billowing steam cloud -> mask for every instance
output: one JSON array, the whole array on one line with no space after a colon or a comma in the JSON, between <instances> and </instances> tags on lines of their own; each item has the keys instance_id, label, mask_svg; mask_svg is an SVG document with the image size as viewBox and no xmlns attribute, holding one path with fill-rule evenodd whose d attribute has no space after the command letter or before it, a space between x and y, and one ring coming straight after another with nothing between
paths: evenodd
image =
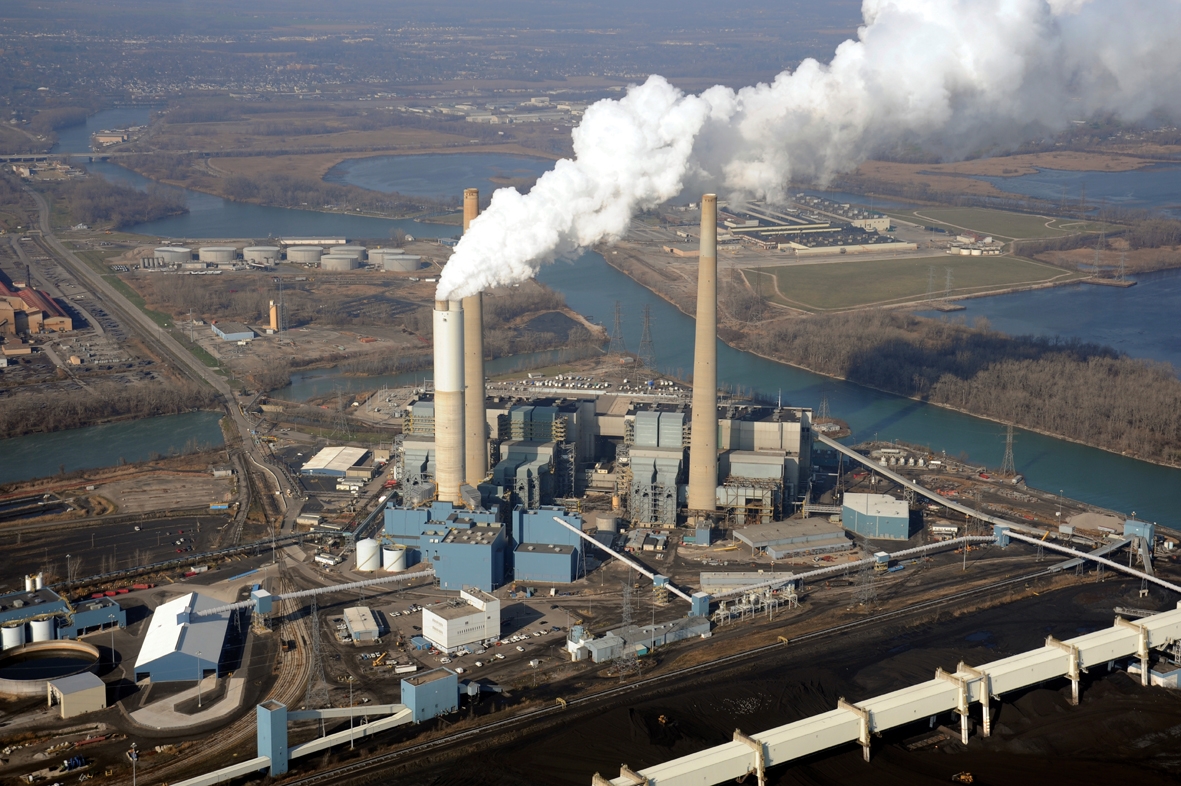
<instances>
[{"instance_id":1,"label":"billowing steam cloud","mask_svg":"<svg viewBox=\"0 0 1181 786\"><path fill-rule=\"evenodd\" d=\"M737 198L783 199L790 180L821 182L878 152L912 142L950 158L982 149L1004 147L1064 127L1070 120L1109 110L1130 121L1159 110L1176 115L1181 105L1180 3L1175 0L864 0L858 40L841 43L828 65L810 59L769 83L734 91L716 86L699 95L685 95L657 75L630 89L624 98L592 104L573 136L575 159L559 161L525 196L510 188L496 191L489 207L471 226L443 271L436 297L453 299L532 277L541 264L595 243L621 238L636 211L656 206L690 187Z\"/></svg>"}]
</instances>

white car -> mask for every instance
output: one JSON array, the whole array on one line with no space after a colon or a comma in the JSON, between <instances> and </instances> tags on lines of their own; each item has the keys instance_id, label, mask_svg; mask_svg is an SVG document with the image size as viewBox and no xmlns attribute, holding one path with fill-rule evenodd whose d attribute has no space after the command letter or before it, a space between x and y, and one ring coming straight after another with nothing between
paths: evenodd
<instances>
[{"instance_id":1,"label":"white car","mask_svg":"<svg viewBox=\"0 0 1181 786\"><path fill-rule=\"evenodd\" d=\"M474 665L477 667L481 667L484 665L482 661L476 661Z\"/></svg>"},{"instance_id":2,"label":"white car","mask_svg":"<svg viewBox=\"0 0 1181 786\"><path fill-rule=\"evenodd\" d=\"M466 670L462 667L458 667L454 670L457 674L461 674L465 673Z\"/></svg>"},{"instance_id":3,"label":"white car","mask_svg":"<svg viewBox=\"0 0 1181 786\"><path fill-rule=\"evenodd\" d=\"M440 659L440 663L447 664L451 663L452 659L448 657L444 657Z\"/></svg>"},{"instance_id":4,"label":"white car","mask_svg":"<svg viewBox=\"0 0 1181 786\"><path fill-rule=\"evenodd\" d=\"M515 649L519 652L524 652L525 650L526 649L522 646L518 645Z\"/></svg>"},{"instance_id":5,"label":"white car","mask_svg":"<svg viewBox=\"0 0 1181 786\"><path fill-rule=\"evenodd\" d=\"M497 653L494 657L498 660L504 660L505 656L501 653Z\"/></svg>"}]
</instances>

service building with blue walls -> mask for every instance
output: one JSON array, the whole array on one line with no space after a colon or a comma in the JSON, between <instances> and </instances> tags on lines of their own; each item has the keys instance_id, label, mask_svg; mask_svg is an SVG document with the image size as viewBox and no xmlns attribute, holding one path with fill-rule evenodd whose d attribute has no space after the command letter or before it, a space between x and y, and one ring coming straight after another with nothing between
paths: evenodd
<instances>
[{"instance_id":1,"label":"service building with blue walls","mask_svg":"<svg viewBox=\"0 0 1181 786\"><path fill-rule=\"evenodd\" d=\"M438 668L401 680L401 703L412 711L412 720L417 723L457 710L459 703L458 675L446 668Z\"/></svg>"},{"instance_id":2,"label":"service building with blue walls","mask_svg":"<svg viewBox=\"0 0 1181 786\"><path fill-rule=\"evenodd\" d=\"M908 504L903 500L898 500L888 495L876 494L846 493L842 501L842 523L845 528L872 539L907 540L910 535L910 520Z\"/></svg>"}]
</instances>

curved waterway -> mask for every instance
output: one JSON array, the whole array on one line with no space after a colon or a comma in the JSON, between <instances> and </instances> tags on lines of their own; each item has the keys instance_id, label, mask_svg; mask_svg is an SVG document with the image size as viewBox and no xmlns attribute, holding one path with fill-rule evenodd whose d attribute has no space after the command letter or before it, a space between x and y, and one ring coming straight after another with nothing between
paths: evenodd
<instances>
[{"instance_id":1,"label":"curved waterway","mask_svg":"<svg viewBox=\"0 0 1181 786\"><path fill-rule=\"evenodd\" d=\"M1131 209L1155 209L1181 218L1181 168L1173 164L1157 164L1136 170L1120 172L1075 171L1042 169L1030 174L1013 177L975 176L1004 191L1026 195L1056 203L1064 201L1075 204L1084 196L1089 204L1104 203Z\"/></svg>"},{"instance_id":2,"label":"curved waterway","mask_svg":"<svg viewBox=\"0 0 1181 786\"><path fill-rule=\"evenodd\" d=\"M525 187L554 166L554 161L550 160L495 153L448 153L380 156L345 160L330 169L324 179L329 182L347 184L385 193L397 193L441 200L455 199L466 188L478 188L485 196L512 180L523 194L529 189Z\"/></svg>"},{"instance_id":3,"label":"curved waterway","mask_svg":"<svg viewBox=\"0 0 1181 786\"><path fill-rule=\"evenodd\" d=\"M719 376L722 383L752 388L796 405L817 407L826 397L832 414L849 422L857 439L900 439L992 466L1001 464L1004 446L1002 425L802 371L719 345ZM1016 464L1032 485L1105 507L1174 525L1181 507L1181 472L1017 429ZM571 307L601 322L611 313L616 299L623 304L625 340L632 349L639 345L643 305L651 306L653 336L658 367L685 376L692 368L693 320L608 265L599 254L587 253L574 263L560 263L544 268L538 279L564 293ZM379 222L390 229L397 223L341 215L239 204L186 191L191 206L201 199L217 200L218 210L196 210L185 216L130 228L142 234L179 237L255 237L284 234L383 237L385 232L350 230L352 220ZM1157 187L1164 168L1112 174L1121 180L1086 179L1090 198L1105 192L1137 195L1143 182L1144 201L1165 205L1181 188ZM1130 291L1096 287L1088 316L1097 323L1124 323L1159 332L1163 323L1120 304ZM381 384L380 378L347 377L314 371L291 396L297 398L331 391L336 384L372 388ZM1040 319L1038 310L1032 308L1023 317L1046 332L1059 332L1053 321ZM405 230L426 237L432 224L411 224L418 230ZM434 227L438 236L454 235L455 227ZM107 445L108 463L115 463L120 453ZM1174 296L1162 295L1162 309L1178 302ZM65 459L77 451L73 447L53 452ZM1099 338L1080 328L1080 338L1095 340ZM59 459L51 458L50 472L56 472ZM0 463L9 454L0 442ZM139 424L112 424L109 428L129 428ZM388 384L406 384L392 375ZM1021 178L1005 178L1008 187ZM40 435L26 439L44 439L58 435ZM1041 332L1033 327L1016 332ZM23 472L25 477L46 473ZM166 452L154 446L147 451Z\"/></svg>"},{"instance_id":4,"label":"curved waterway","mask_svg":"<svg viewBox=\"0 0 1181 786\"><path fill-rule=\"evenodd\" d=\"M0 484L53 475L57 473L99 468L149 460L156 455L169 455L215 447L225 444L219 423L222 414L214 412L192 412L182 414L118 422L45 434L36 434L0 440Z\"/></svg>"}]
</instances>

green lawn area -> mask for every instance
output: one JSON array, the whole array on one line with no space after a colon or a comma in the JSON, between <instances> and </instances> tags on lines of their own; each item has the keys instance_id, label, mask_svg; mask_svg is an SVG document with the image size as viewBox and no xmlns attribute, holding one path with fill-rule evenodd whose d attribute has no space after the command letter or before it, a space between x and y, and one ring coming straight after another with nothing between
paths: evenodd
<instances>
[{"instance_id":1,"label":"green lawn area","mask_svg":"<svg viewBox=\"0 0 1181 786\"><path fill-rule=\"evenodd\" d=\"M947 271L951 270L953 296L1034 283L1081 278L1083 274L1016 257L970 257L943 255L928 258L838 262L743 270L744 274L752 287L764 297L778 303L810 311L842 310L873 305L883 305L925 300L932 277L936 297L943 297L946 289Z\"/></svg>"},{"instance_id":2,"label":"green lawn area","mask_svg":"<svg viewBox=\"0 0 1181 786\"><path fill-rule=\"evenodd\" d=\"M1057 237L1082 231L1101 231L1105 226L1094 222L1082 222L1071 219L1061 219L983 208L925 207L914 210L898 211L884 211L891 217L926 226L936 226L947 229L953 233L966 229L997 237L1002 240Z\"/></svg>"}]
</instances>

